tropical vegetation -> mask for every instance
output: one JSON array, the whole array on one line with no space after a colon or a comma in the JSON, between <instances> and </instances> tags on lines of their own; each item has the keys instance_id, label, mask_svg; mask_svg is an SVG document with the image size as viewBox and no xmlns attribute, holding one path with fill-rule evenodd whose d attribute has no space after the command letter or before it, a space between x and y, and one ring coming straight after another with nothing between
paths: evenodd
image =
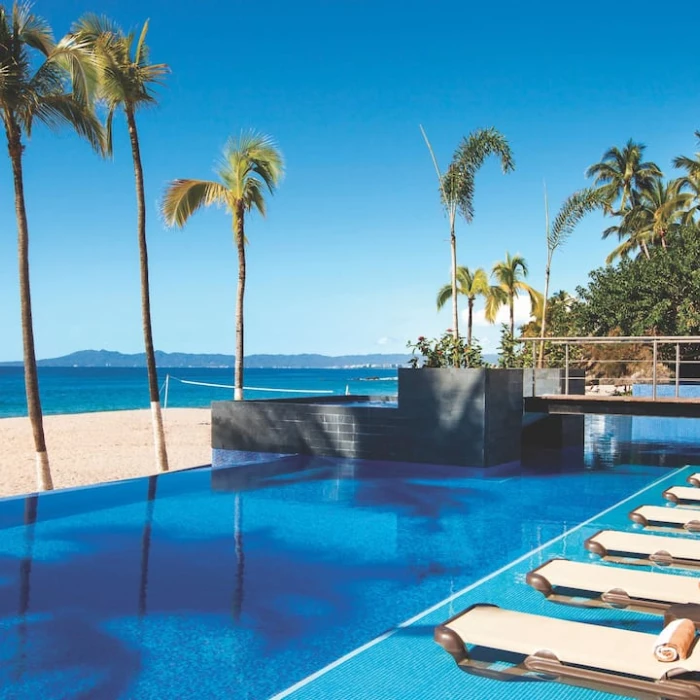
<instances>
[{"instance_id":1,"label":"tropical vegetation","mask_svg":"<svg viewBox=\"0 0 700 700\"><path fill-rule=\"evenodd\" d=\"M456 341L459 336L458 290L457 250L455 225L457 213L461 214L467 223L472 223L474 212L475 176L489 156L498 156L504 173L514 170L514 162L510 146L505 137L494 128L480 129L473 132L464 138L456 150L444 174L440 169L432 147L422 126L421 131L431 156L438 180L441 200L448 217L450 232L452 319L452 332Z\"/></svg>"},{"instance_id":2,"label":"tropical vegetation","mask_svg":"<svg viewBox=\"0 0 700 700\"><path fill-rule=\"evenodd\" d=\"M485 319L494 323L496 310L504 303L509 307L510 323L502 327L499 363L503 366L532 366L531 351L518 346L514 315L514 301L519 293L529 294L531 301L531 319L518 330L523 336L541 339L538 366L560 366L563 359L563 347L546 341L547 336L596 335L684 335L700 333L700 290L697 271L700 267L700 151L691 156L677 156L672 165L684 173L678 178L666 178L658 164L644 159L645 146L630 139L622 148L612 147L585 173L594 180L592 186L585 187L566 198L556 216L551 220L545 194L545 230L547 249L543 294L539 295L532 287L519 285L524 281L527 263L518 256L508 255L491 270L496 282L487 289L481 279L477 290L469 290L469 279L459 272L457 290L470 300L470 317L477 298L484 297ZM588 285L577 288L575 297L562 290L551 296L549 291L553 256L566 242L584 216L598 209L613 221L601 231L602 237L617 236L618 243L606 259L606 266L591 272ZM584 363L592 373L602 372L605 362L612 363L615 350L591 346L577 352L576 360ZM449 299L447 285L438 290L439 308ZM687 346L684 353L697 354L698 348ZM694 133L700 148L700 130ZM615 372L614 363L605 369Z\"/></svg>"},{"instance_id":3,"label":"tropical vegetation","mask_svg":"<svg viewBox=\"0 0 700 700\"><path fill-rule=\"evenodd\" d=\"M232 215L233 237L238 256L238 279L235 316L236 334L234 400L243 400L244 328L244 296L246 279L245 234L245 216L254 209L264 217L266 211L265 192L274 193L283 175L283 157L274 141L268 136L254 132L242 133L238 139L231 139L225 147L222 160L217 170L219 181L180 179L172 181L167 188L161 206L161 212L168 226L183 227L198 209L215 204L223 207Z\"/></svg>"},{"instance_id":4,"label":"tropical vegetation","mask_svg":"<svg viewBox=\"0 0 700 700\"><path fill-rule=\"evenodd\" d=\"M431 368L451 367L456 368L477 368L485 366L481 347L476 339L472 339L472 343L467 343L464 337L460 336L455 337L452 329L448 329L438 338L430 339L420 335L415 343L408 342L407 347L412 350L412 357L409 361L409 366L416 368L420 367Z\"/></svg>"},{"instance_id":5,"label":"tropical vegetation","mask_svg":"<svg viewBox=\"0 0 700 700\"><path fill-rule=\"evenodd\" d=\"M94 69L83 45L71 36L55 42L50 26L26 5L15 2L10 11L0 5L0 114L5 130L13 177L15 208L17 224L21 323L23 340L23 361L28 414L33 434L38 488L42 490L53 489L53 483L45 437L37 371L31 298L29 254L29 229L24 189L23 153L37 123L42 123L52 129L67 125L99 152L104 151L104 133L93 109Z\"/></svg>"},{"instance_id":6,"label":"tropical vegetation","mask_svg":"<svg viewBox=\"0 0 700 700\"><path fill-rule=\"evenodd\" d=\"M547 250L547 255L545 269L544 293L541 299L542 307L540 318L540 334L543 341L540 345L540 352L538 366L542 368L544 360L544 340L546 333L548 299L552 261L555 252L564 245L573 232L575 228L585 215L606 204L608 200L603 196L600 190L586 189L574 193L565 200L550 226L550 220L546 189L545 190L545 231ZM513 331L511 323L511 335Z\"/></svg>"},{"instance_id":7,"label":"tropical vegetation","mask_svg":"<svg viewBox=\"0 0 700 700\"><path fill-rule=\"evenodd\" d=\"M515 331L515 300L521 292L530 298L531 313L537 314L543 303L542 295L524 280L528 275L528 267L526 261L521 255L506 253L505 259L496 263L493 267L492 274L495 278L500 294L496 293L496 299L500 301L502 305L507 305L509 312L509 330L512 336Z\"/></svg>"},{"instance_id":8,"label":"tropical vegetation","mask_svg":"<svg viewBox=\"0 0 700 700\"><path fill-rule=\"evenodd\" d=\"M149 395L153 424L157 467L162 471L168 471L168 461L160 399L152 329L143 168L135 113L142 108L156 104L154 88L162 83L168 68L165 64L154 64L149 61L149 51L146 42L148 22L144 24L138 36L134 32L126 33L108 18L87 14L74 25L72 32L76 40L87 47L97 69L97 97L107 108L106 127L106 150L111 156L113 147L113 121L118 110L124 113L130 140L134 171L137 211L137 238L139 254L141 293L141 312L148 380Z\"/></svg>"},{"instance_id":9,"label":"tropical vegetation","mask_svg":"<svg viewBox=\"0 0 700 700\"><path fill-rule=\"evenodd\" d=\"M482 296L488 300L491 292L491 288L487 274L483 268L478 268L472 273L468 267L458 266L456 275L457 287L457 293L466 297L468 305L468 319L467 344L471 346L472 340L474 306L478 296ZM437 300L437 310L439 311L452 296L453 288L451 283L445 285L438 291Z\"/></svg>"}]
</instances>

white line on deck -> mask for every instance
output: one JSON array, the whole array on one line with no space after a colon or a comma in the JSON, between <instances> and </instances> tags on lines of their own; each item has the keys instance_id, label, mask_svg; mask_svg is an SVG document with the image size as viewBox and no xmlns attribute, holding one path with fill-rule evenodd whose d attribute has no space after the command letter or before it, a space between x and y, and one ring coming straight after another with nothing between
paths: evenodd
<instances>
[{"instance_id":1,"label":"white line on deck","mask_svg":"<svg viewBox=\"0 0 700 700\"><path fill-rule=\"evenodd\" d=\"M281 700L370 648L391 637L401 629L411 625L435 611L529 558L550 546L635 498L673 476L677 476L682 471L691 467L686 465L660 478L626 498L607 508L572 528L551 539L545 543L453 594L388 631L344 655L270 698L269 700Z\"/></svg>"}]
</instances>

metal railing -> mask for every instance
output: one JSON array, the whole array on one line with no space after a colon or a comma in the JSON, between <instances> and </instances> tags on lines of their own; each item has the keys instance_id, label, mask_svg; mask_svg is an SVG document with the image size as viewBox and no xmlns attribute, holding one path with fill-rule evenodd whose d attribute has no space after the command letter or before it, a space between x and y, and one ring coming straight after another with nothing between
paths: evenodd
<instances>
[{"instance_id":1,"label":"metal railing","mask_svg":"<svg viewBox=\"0 0 700 700\"><path fill-rule=\"evenodd\" d=\"M593 337L582 336L578 337L555 337L537 338L521 337L516 340L525 344L530 343L532 347L533 368L537 368L537 357L541 343L564 346L563 367L554 367L547 363L547 368L564 369L564 390L569 394L570 380L570 370L575 366L589 366L616 365L627 366L635 364L646 365L651 364L651 377L640 376L636 373L628 376L592 377L576 377L572 380L584 380L586 387L609 382L626 387L636 384L651 385L652 400L657 400L659 385L675 385L674 397L679 399L681 383L686 384L700 383L700 371L697 377L681 377L681 370L683 365L700 365L700 336L619 336ZM651 348L651 357L594 358L589 356L582 359L571 358L571 349L593 345L636 345ZM698 352L689 358L681 353L681 348L688 345L699 345ZM676 351L661 352L669 346ZM659 369L663 369L664 376L659 376ZM533 394L535 383L535 375L533 371Z\"/></svg>"}]
</instances>

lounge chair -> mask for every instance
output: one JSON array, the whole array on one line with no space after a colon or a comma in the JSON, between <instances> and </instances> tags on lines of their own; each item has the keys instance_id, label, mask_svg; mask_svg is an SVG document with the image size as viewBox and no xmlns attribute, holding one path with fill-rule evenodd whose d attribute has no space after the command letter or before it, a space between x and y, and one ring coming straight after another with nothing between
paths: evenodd
<instances>
[{"instance_id":1,"label":"lounge chair","mask_svg":"<svg viewBox=\"0 0 700 700\"><path fill-rule=\"evenodd\" d=\"M662 527L681 528L690 532L700 532L700 513L696 510L658 506L652 506L644 505L630 512L629 516L634 522L646 527Z\"/></svg>"},{"instance_id":2,"label":"lounge chair","mask_svg":"<svg viewBox=\"0 0 700 700\"><path fill-rule=\"evenodd\" d=\"M629 563L639 562L644 563L649 562L662 566L700 567L700 540L681 537L668 537L637 533L620 532L609 530L602 530L586 540L584 544L587 550L609 561Z\"/></svg>"},{"instance_id":3,"label":"lounge chair","mask_svg":"<svg viewBox=\"0 0 700 700\"><path fill-rule=\"evenodd\" d=\"M580 686L624 689L625 694L644 694L674 699L700 698L700 682L695 674L700 673L700 647L694 644L687 659L669 663L658 662L653 654L656 635L546 617L501 609L495 606L479 604L466 609L435 629L434 638L454 659L463 670L481 675L505 679L510 675L522 675L528 671L552 676L558 681ZM478 660L479 653L474 647L486 648L524 656L523 662L511 671L492 671L488 662Z\"/></svg>"},{"instance_id":4,"label":"lounge chair","mask_svg":"<svg viewBox=\"0 0 700 700\"><path fill-rule=\"evenodd\" d=\"M691 475L687 477L687 482L692 485L690 486L697 487L695 488L700 487L700 472L692 474Z\"/></svg>"},{"instance_id":5,"label":"lounge chair","mask_svg":"<svg viewBox=\"0 0 700 700\"><path fill-rule=\"evenodd\" d=\"M700 503L700 488L679 486L674 486L665 490L663 493L665 499L676 504L684 501L696 504Z\"/></svg>"},{"instance_id":6,"label":"lounge chair","mask_svg":"<svg viewBox=\"0 0 700 700\"><path fill-rule=\"evenodd\" d=\"M650 612L663 612L672 604L700 604L700 581L694 577L628 569L620 567L558 559L552 559L527 574L526 582L552 601L573 605L618 607Z\"/></svg>"}]
</instances>

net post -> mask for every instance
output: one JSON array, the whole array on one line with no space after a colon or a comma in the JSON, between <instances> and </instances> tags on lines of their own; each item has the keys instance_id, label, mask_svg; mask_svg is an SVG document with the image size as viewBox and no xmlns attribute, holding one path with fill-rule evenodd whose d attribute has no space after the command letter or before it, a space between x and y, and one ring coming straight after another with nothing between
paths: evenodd
<instances>
[{"instance_id":1,"label":"net post","mask_svg":"<svg viewBox=\"0 0 700 700\"><path fill-rule=\"evenodd\" d=\"M653 341L653 357L652 380L652 397L655 401L657 397L657 360L658 346L657 341L655 338Z\"/></svg>"},{"instance_id":2,"label":"net post","mask_svg":"<svg viewBox=\"0 0 700 700\"><path fill-rule=\"evenodd\" d=\"M680 378L680 343L676 342L676 351L675 384L675 397L678 398L680 386L679 382Z\"/></svg>"}]
</instances>

